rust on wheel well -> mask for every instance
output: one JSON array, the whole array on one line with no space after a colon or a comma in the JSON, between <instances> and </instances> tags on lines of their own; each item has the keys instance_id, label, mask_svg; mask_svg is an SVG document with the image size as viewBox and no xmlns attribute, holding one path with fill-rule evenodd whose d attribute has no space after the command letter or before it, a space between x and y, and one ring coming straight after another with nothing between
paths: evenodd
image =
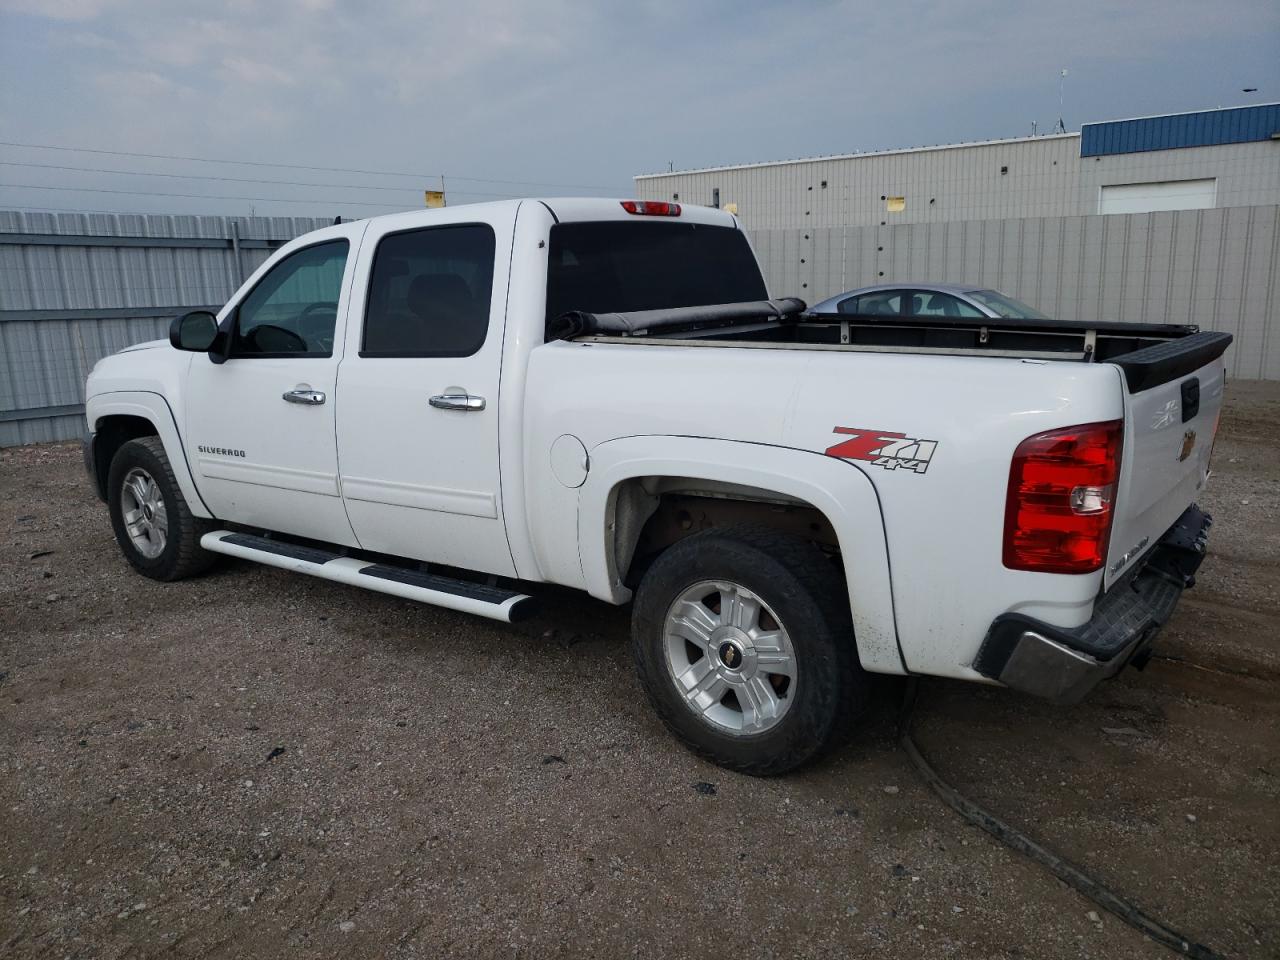
<instances>
[{"instance_id":1,"label":"rust on wheel well","mask_svg":"<svg viewBox=\"0 0 1280 960\"><path fill-rule=\"evenodd\" d=\"M811 541L839 562L839 548L835 530L825 515L809 503L766 490L722 482L673 477L645 477L626 481L616 490L612 500L613 559L618 578L630 588L638 584L648 566L664 550L688 536L704 530L747 522L774 529Z\"/></svg>"}]
</instances>

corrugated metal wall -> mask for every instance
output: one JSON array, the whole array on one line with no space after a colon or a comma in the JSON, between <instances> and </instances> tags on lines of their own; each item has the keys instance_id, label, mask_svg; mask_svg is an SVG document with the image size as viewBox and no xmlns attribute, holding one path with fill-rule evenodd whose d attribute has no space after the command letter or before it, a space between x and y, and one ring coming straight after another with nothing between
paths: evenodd
<instances>
[{"instance_id":1,"label":"corrugated metal wall","mask_svg":"<svg viewBox=\"0 0 1280 960\"><path fill-rule=\"evenodd\" d=\"M764 164L636 177L636 197L712 206L716 189L722 206L735 203L740 220L749 230L859 226L1092 215L1098 213L1100 187L1107 185L1215 178L1218 207L1280 204L1280 143L1264 141L1081 158L1079 134L1007 141ZM902 197L901 210L888 200Z\"/></svg>"},{"instance_id":2,"label":"corrugated metal wall","mask_svg":"<svg viewBox=\"0 0 1280 960\"><path fill-rule=\"evenodd\" d=\"M1237 338L1228 359L1233 377L1280 380L1280 205L1110 216L1052 217L853 227L822 227L751 231L774 295L800 295L810 302L870 283L921 281L972 283L995 287L1061 318L1190 323L1233 333ZM101 357L133 343L165 336L169 319L186 308L221 305L279 243L330 222L306 218L254 218L237 221L216 217L21 214L0 212L0 446L74 438L83 432L83 384L89 368ZM241 266L231 239L238 228Z\"/></svg>"},{"instance_id":3,"label":"corrugated metal wall","mask_svg":"<svg viewBox=\"0 0 1280 960\"><path fill-rule=\"evenodd\" d=\"M1085 157L1270 140L1280 129L1280 102L1236 108L1223 109L1086 124L1082 126L1080 156Z\"/></svg>"},{"instance_id":4,"label":"corrugated metal wall","mask_svg":"<svg viewBox=\"0 0 1280 960\"><path fill-rule=\"evenodd\" d=\"M1236 335L1227 363L1233 377L1280 380L1280 205L1122 215L1034 218L891 226L750 231L773 296L797 295L812 303L852 288L878 283L923 281L965 283L996 288L1062 319L1189 323Z\"/></svg>"},{"instance_id":5,"label":"corrugated metal wall","mask_svg":"<svg viewBox=\"0 0 1280 960\"><path fill-rule=\"evenodd\" d=\"M0 446L74 438L83 433L83 386L88 371L99 358L131 344L166 336L170 318L188 308L220 306L275 247L296 236L333 222L318 218L250 218L0 212Z\"/></svg>"},{"instance_id":6,"label":"corrugated metal wall","mask_svg":"<svg viewBox=\"0 0 1280 960\"><path fill-rule=\"evenodd\" d=\"M736 204L741 221L752 230L803 226L828 227L849 224L908 223L1077 213L1075 196L1078 134L1022 140L756 165L718 170L682 172L636 179L638 197L704 205L713 205L714 191L719 190L720 205ZM889 213L889 197L904 197L905 209Z\"/></svg>"}]
</instances>

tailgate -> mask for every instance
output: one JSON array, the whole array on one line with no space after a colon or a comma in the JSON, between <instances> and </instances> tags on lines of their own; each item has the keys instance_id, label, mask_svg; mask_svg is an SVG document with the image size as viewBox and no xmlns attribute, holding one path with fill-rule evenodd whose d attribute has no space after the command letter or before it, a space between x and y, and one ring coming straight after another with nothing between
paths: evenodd
<instances>
[{"instance_id":1,"label":"tailgate","mask_svg":"<svg viewBox=\"0 0 1280 960\"><path fill-rule=\"evenodd\" d=\"M1206 479L1223 398L1225 368L1222 355L1232 338L1226 333L1200 333L1116 358L1113 362L1122 369L1126 390L1123 459L1111 538L1108 551L1104 589L1129 570L1135 560L1148 551L1196 499Z\"/></svg>"}]
</instances>

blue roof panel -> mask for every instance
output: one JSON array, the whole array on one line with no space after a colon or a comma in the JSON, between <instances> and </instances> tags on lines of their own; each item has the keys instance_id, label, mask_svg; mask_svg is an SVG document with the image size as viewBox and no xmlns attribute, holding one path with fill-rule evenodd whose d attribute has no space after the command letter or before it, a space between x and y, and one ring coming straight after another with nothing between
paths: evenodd
<instances>
[{"instance_id":1,"label":"blue roof panel","mask_svg":"<svg viewBox=\"0 0 1280 960\"><path fill-rule=\"evenodd\" d=\"M1280 133L1280 103L1125 120L1085 124L1081 131L1081 157L1087 157L1268 140Z\"/></svg>"}]
</instances>

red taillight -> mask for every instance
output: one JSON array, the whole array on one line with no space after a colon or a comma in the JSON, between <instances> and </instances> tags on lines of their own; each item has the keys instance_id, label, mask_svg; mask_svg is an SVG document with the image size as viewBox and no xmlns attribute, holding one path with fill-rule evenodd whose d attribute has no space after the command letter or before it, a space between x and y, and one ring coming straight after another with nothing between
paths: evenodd
<instances>
[{"instance_id":1,"label":"red taillight","mask_svg":"<svg viewBox=\"0 0 1280 960\"><path fill-rule=\"evenodd\" d=\"M1010 470L1004 531L1003 562L1010 569L1074 574L1096 571L1104 565L1112 521L1114 496L1119 472L1123 425L1122 420L1081 425L1042 433L1026 438L1015 450Z\"/></svg>"},{"instance_id":2,"label":"red taillight","mask_svg":"<svg viewBox=\"0 0 1280 960\"><path fill-rule=\"evenodd\" d=\"M681 215L681 206L677 203L658 201L648 201L629 200L621 201L621 205L628 213L636 215L661 216L668 216L675 217Z\"/></svg>"}]
</instances>

